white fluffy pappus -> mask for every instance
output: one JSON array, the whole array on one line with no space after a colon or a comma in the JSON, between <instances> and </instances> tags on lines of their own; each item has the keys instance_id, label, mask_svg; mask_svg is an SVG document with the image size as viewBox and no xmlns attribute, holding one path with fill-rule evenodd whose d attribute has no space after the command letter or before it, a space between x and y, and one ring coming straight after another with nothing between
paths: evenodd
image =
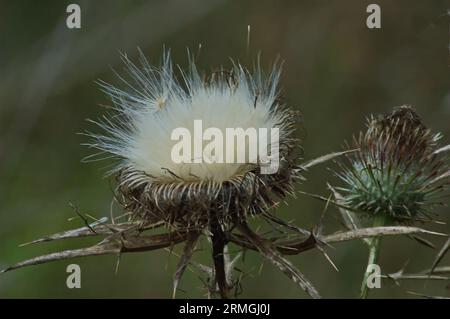
<instances>
[{"instance_id":1,"label":"white fluffy pappus","mask_svg":"<svg viewBox=\"0 0 450 319\"><path fill-rule=\"evenodd\" d=\"M101 88L113 101L113 110L96 123L104 130L104 134L88 133L92 140L89 146L101 151L88 158L92 160L100 158L105 155L115 157L119 160L111 172L127 172L127 184L137 185L148 182L181 180L186 181L207 180L223 182L254 167L248 163L175 163L171 156L172 148L178 142L170 138L174 129L182 127L193 131L194 120L202 120L203 129L213 127L225 132L226 128L254 128L279 129L279 140L289 136L294 131L291 115L277 102L278 92L277 86L280 74L280 66L276 64L266 77L258 66L252 73L238 64L233 64L231 71L219 70L206 78L198 72L195 63L189 58L189 68L186 72L180 69L181 81L176 79L169 53L164 54L161 66L157 67L152 66L140 51L140 66L136 65L129 60L126 55L122 55L127 77L118 76L126 88L120 89L110 84L100 81ZM226 142L224 152L229 152Z\"/></svg>"}]
</instances>

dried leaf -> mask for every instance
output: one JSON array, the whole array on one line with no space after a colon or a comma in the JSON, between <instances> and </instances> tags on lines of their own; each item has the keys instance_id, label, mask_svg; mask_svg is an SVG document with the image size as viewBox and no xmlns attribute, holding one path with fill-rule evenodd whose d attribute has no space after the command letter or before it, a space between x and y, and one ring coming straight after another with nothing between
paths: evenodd
<instances>
[{"instance_id":1,"label":"dried leaf","mask_svg":"<svg viewBox=\"0 0 450 319\"><path fill-rule=\"evenodd\" d=\"M352 230L344 232L339 232L329 235L322 236L318 238L313 234L307 239L299 238L281 241L269 240L276 248L279 252L285 255L294 255L314 248L319 244L329 244L353 240L381 236L407 235L412 234L424 234L442 236L448 236L445 234L429 231L417 227L401 226L386 226L384 227L379 227L361 228L356 230ZM254 250L258 250L258 248L250 241L237 234L229 234L227 239L243 247Z\"/></svg>"},{"instance_id":2,"label":"dried leaf","mask_svg":"<svg viewBox=\"0 0 450 319\"><path fill-rule=\"evenodd\" d=\"M176 293L179 283L192 256L194 252L200 233L198 232L190 232L187 234L186 243L183 252L180 259L173 277L173 293L172 298L175 299Z\"/></svg>"},{"instance_id":3,"label":"dried leaf","mask_svg":"<svg viewBox=\"0 0 450 319\"><path fill-rule=\"evenodd\" d=\"M433 270L431 269L426 270L421 272L421 273L430 274L430 273L435 274L450 274L450 266L444 266L440 267L435 267Z\"/></svg>"},{"instance_id":4,"label":"dried leaf","mask_svg":"<svg viewBox=\"0 0 450 319\"><path fill-rule=\"evenodd\" d=\"M317 158L310 161L302 165L301 166L302 169L306 170L312 167L317 165L328 161L340 156L357 151L357 149L352 149L354 150L349 150L338 152L331 153Z\"/></svg>"},{"instance_id":5,"label":"dried leaf","mask_svg":"<svg viewBox=\"0 0 450 319\"><path fill-rule=\"evenodd\" d=\"M109 245L97 245L86 248L72 250L68 250L49 254L40 256L20 262L16 264L1 271L0 273L2 273L21 268L29 266L41 264L50 262L55 261L75 258L80 257L100 255L111 254L116 254L120 252L120 247L116 244L111 244Z\"/></svg>"},{"instance_id":6,"label":"dried leaf","mask_svg":"<svg viewBox=\"0 0 450 319\"><path fill-rule=\"evenodd\" d=\"M68 250L49 254L36 257L16 264L1 271L1 273L25 267L55 261L88 256L134 252L148 251L162 248L182 242L186 239L186 233L170 233L166 234L147 236L137 236L128 238L124 238L120 241L105 241L99 244L90 247L72 250Z\"/></svg>"},{"instance_id":7,"label":"dried leaf","mask_svg":"<svg viewBox=\"0 0 450 319\"><path fill-rule=\"evenodd\" d=\"M347 241L355 239L368 238L380 236L393 235L423 234L442 236L447 236L446 234L425 230L417 227L403 226L386 226L384 227L379 227L363 228L355 230L344 232L340 232L330 235L322 237L321 240L327 243L340 242Z\"/></svg>"},{"instance_id":8,"label":"dried leaf","mask_svg":"<svg viewBox=\"0 0 450 319\"><path fill-rule=\"evenodd\" d=\"M264 212L264 217L277 224L285 227L288 229L295 231L308 236L310 235L310 232L297 226L291 224L279 218L268 212Z\"/></svg>"},{"instance_id":9,"label":"dried leaf","mask_svg":"<svg viewBox=\"0 0 450 319\"><path fill-rule=\"evenodd\" d=\"M449 251L450 247L450 235L449 237L437 255L431 267L431 269L430 273L433 273L435 269L440 262L448 251Z\"/></svg>"},{"instance_id":10,"label":"dried leaf","mask_svg":"<svg viewBox=\"0 0 450 319\"><path fill-rule=\"evenodd\" d=\"M90 224L90 227L85 226L80 228L75 229L61 232L45 236L36 240L20 245L20 247L38 243L65 239L86 237L104 235L111 235L117 233L121 233L132 230L145 230L164 225L161 223L159 223L142 226L140 223L129 223L129 222L117 224L105 224L100 221L104 220L103 218L98 222Z\"/></svg>"},{"instance_id":11,"label":"dried leaf","mask_svg":"<svg viewBox=\"0 0 450 319\"><path fill-rule=\"evenodd\" d=\"M386 275L382 275L379 277L386 279L391 279L396 281L399 280L429 280L427 279L434 280L449 280L450 278L450 277L441 276L424 274L411 274L397 273L394 273Z\"/></svg>"},{"instance_id":12,"label":"dried leaf","mask_svg":"<svg viewBox=\"0 0 450 319\"><path fill-rule=\"evenodd\" d=\"M432 249L436 249L436 246L432 243L426 239L417 235L411 235L407 237L411 237L410 238L425 246Z\"/></svg>"},{"instance_id":13,"label":"dried leaf","mask_svg":"<svg viewBox=\"0 0 450 319\"><path fill-rule=\"evenodd\" d=\"M408 291L408 293L414 295L422 297L428 299L450 299L450 297L439 296L435 296L423 294L417 293L410 291Z\"/></svg>"},{"instance_id":14,"label":"dried leaf","mask_svg":"<svg viewBox=\"0 0 450 319\"><path fill-rule=\"evenodd\" d=\"M315 288L297 268L289 261L283 257L270 241L264 239L260 237L249 228L247 224L242 223L237 226L240 232L257 248L260 253L274 265L277 267L314 299L321 298L319 294Z\"/></svg>"}]
</instances>

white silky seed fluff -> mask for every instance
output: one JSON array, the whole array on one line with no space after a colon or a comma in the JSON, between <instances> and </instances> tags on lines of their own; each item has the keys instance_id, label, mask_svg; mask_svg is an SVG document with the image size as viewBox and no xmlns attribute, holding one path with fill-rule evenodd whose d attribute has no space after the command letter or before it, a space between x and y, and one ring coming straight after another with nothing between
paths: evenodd
<instances>
[{"instance_id":1,"label":"white silky seed fluff","mask_svg":"<svg viewBox=\"0 0 450 319\"><path fill-rule=\"evenodd\" d=\"M269 75L265 78L258 66L252 74L238 64L233 64L233 76L229 76L225 71L213 72L214 80L207 83L197 70L193 61L189 58L189 70L185 72L181 71L183 81L179 82L175 77L169 53L164 54L163 61L160 67L152 67L140 51L140 66L135 65L124 55L122 56L130 81L118 75L126 88L122 90L104 82L100 82L103 91L107 93L113 102L113 112L97 122L106 134L89 134L93 140L89 145L101 152L90 156L91 161L98 158L114 156L119 160L112 172L124 170L130 173L126 183L139 184L149 182L182 180L186 181L209 180L220 182L225 181L247 169L250 165L243 163L189 163L175 164L171 157L172 147L178 142L171 140L171 134L174 129L181 127L188 128L192 136L194 120L202 120L203 130L209 127L219 128L225 137L225 128L265 128L269 130L276 127L280 133L280 141L291 133L287 124L289 120L288 115L276 102L280 67L275 65ZM203 148L210 142L203 141Z\"/></svg>"}]
</instances>

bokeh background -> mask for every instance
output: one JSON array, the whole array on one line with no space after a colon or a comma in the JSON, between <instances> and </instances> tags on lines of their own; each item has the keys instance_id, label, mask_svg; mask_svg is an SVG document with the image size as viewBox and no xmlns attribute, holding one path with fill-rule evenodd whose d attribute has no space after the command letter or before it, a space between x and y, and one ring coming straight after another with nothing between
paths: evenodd
<instances>
[{"instance_id":1,"label":"bokeh background","mask_svg":"<svg viewBox=\"0 0 450 319\"><path fill-rule=\"evenodd\" d=\"M366 115L388 111L394 106L408 104L415 106L427 125L445 134L444 142L450 143L449 1L376 1L382 9L382 29L370 31L366 26L366 7L371 2L359 0L334 1L234 1L216 0L122 1L114 0L76 1L82 8L82 29L69 31L65 25L67 1L1 1L0 9L0 268L30 257L56 250L80 247L93 241L75 240L19 248L18 245L46 234L81 226L81 220L67 220L75 215L68 203L73 202L83 212L99 217L109 215L113 183L104 177L108 162L84 164L79 161L90 152L80 144L87 140L77 133L94 129L85 119L99 117L104 110L98 105L109 103L94 82L99 78L117 84L111 68L121 71L120 50L135 60L139 46L153 62L158 63L164 46L171 48L175 63L186 66L186 48L196 51L202 44L198 65L208 71L220 65L230 66L229 57L249 66L260 51L263 64L267 66L279 55L285 63L281 83L286 102L303 113L304 157L309 159L331 151L340 150L343 141L364 128ZM112 256L92 257L37 266L0 275L0 297L77 298L85 297L166 298L171 296L172 276L178 258L164 251L122 256L119 272L115 274L116 257ZM341 271L336 272L319 252L311 251L291 259L309 278L323 295L330 298L357 298L368 252L361 242L350 242L337 245L327 251ZM307 296L269 263L260 268L262 261L258 254L248 253L241 267L250 274L243 281L243 297L270 298L301 298ZM437 252L407 238L388 238L383 241L381 261L383 273L396 272L408 262L406 272L417 272L429 267ZM371 298L415 297L406 291L449 296L448 282L403 282L400 287L384 280L382 288L371 292ZM324 205L310 198L299 196L280 208L278 214L306 228L312 228L318 221ZM327 195L326 183L335 181L328 170L329 164L314 169L307 174L308 181L298 187L304 191ZM178 297L205 297L198 273L186 272ZM66 266L74 261L82 268L82 288L70 290L66 286ZM337 211L331 208L326 216L325 232L335 231L340 226ZM197 261L209 264L209 246L203 242L203 253L198 254ZM449 225L424 225L430 229L443 232L450 232ZM438 212L441 220L450 221L449 210L444 208ZM250 45L247 49L247 25L251 25ZM444 239L430 238L439 248ZM442 264L450 264L449 255Z\"/></svg>"}]
</instances>

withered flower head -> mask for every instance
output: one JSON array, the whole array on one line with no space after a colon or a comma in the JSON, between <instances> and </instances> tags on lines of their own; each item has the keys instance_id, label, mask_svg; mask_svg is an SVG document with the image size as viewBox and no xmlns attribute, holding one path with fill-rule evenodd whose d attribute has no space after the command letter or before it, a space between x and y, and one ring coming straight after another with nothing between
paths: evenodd
<instances>
[{"instance_id":1,"label":"withered flower head","mask_svg":"<svg viewBox=\"0 0 450 319\"><path fill-rule=\"evenodd\" d=\"M150 65L145 57L141 55L141 67L137 66L124 57L127 72L131 79L121 78L128 89L122 90L102 82L102 87L114 104L114 114L105 117L100 126L106 131L105 135L91 135L94 139L91 146L120 159L112 173L118 175L118 194L127 210L136 218L148 222L164 221L179 229L202 228L209 225L212 213L222 227L227 228L250 215L255 215L264 212L291 191L296 172L293 160L294 148L299 148L299 142L293 136L295 120L293 113L279 103L277 87L280 70L277 66L266 78L258 67L253 74L239 65L234 65L230 71L221 70L202 77L191 60L188 73L181 71L182 82L178 81L173 72L170 57L166 54L162 66L157 68ZM279 140L262 143L258 146L269 149L274 142L279 150L271 156L279 156L279 168L274 174L261 174L261 167L267 164L261 157L253 158L248 153L252 145L247 141L243 151L236 142L223 144L223 149L216 150L216 155L226 156L230 151L243 154L246 159L241 162L195 161L194 154L190 156L191 161L178 163L173 160L173 150L176 143L172 135L176 128L187 128L191 136L196 137L194 121L202 120L203 129L211 127L219 129L224 135L228 128L279 129ZM203 152L210 141L203 141Z\"/></svg>"},{"instance_id":2,"label":"withered flower head","mask_svg":"<svg viewBox=\"0 0 450 319\"><path fill-rule=\"evenodd\" d=\"M415 220L429 220L432 207L439 203L439 196L448 184L449 169L437 145L441 137L439 133L435 134L423 124L416 112L410 106L401 106L395 108L390 114L377 118L372 117L368 119L368 127L367 131L354 138L354 147L357 151L348 156L349 164L343 167L343 171L336 173L347 184L342 190L344 197L344 204L353 209L367 213L373 216L384 215L391 219L401 222L411 222Z\"/></svg>"}]
</instances>

